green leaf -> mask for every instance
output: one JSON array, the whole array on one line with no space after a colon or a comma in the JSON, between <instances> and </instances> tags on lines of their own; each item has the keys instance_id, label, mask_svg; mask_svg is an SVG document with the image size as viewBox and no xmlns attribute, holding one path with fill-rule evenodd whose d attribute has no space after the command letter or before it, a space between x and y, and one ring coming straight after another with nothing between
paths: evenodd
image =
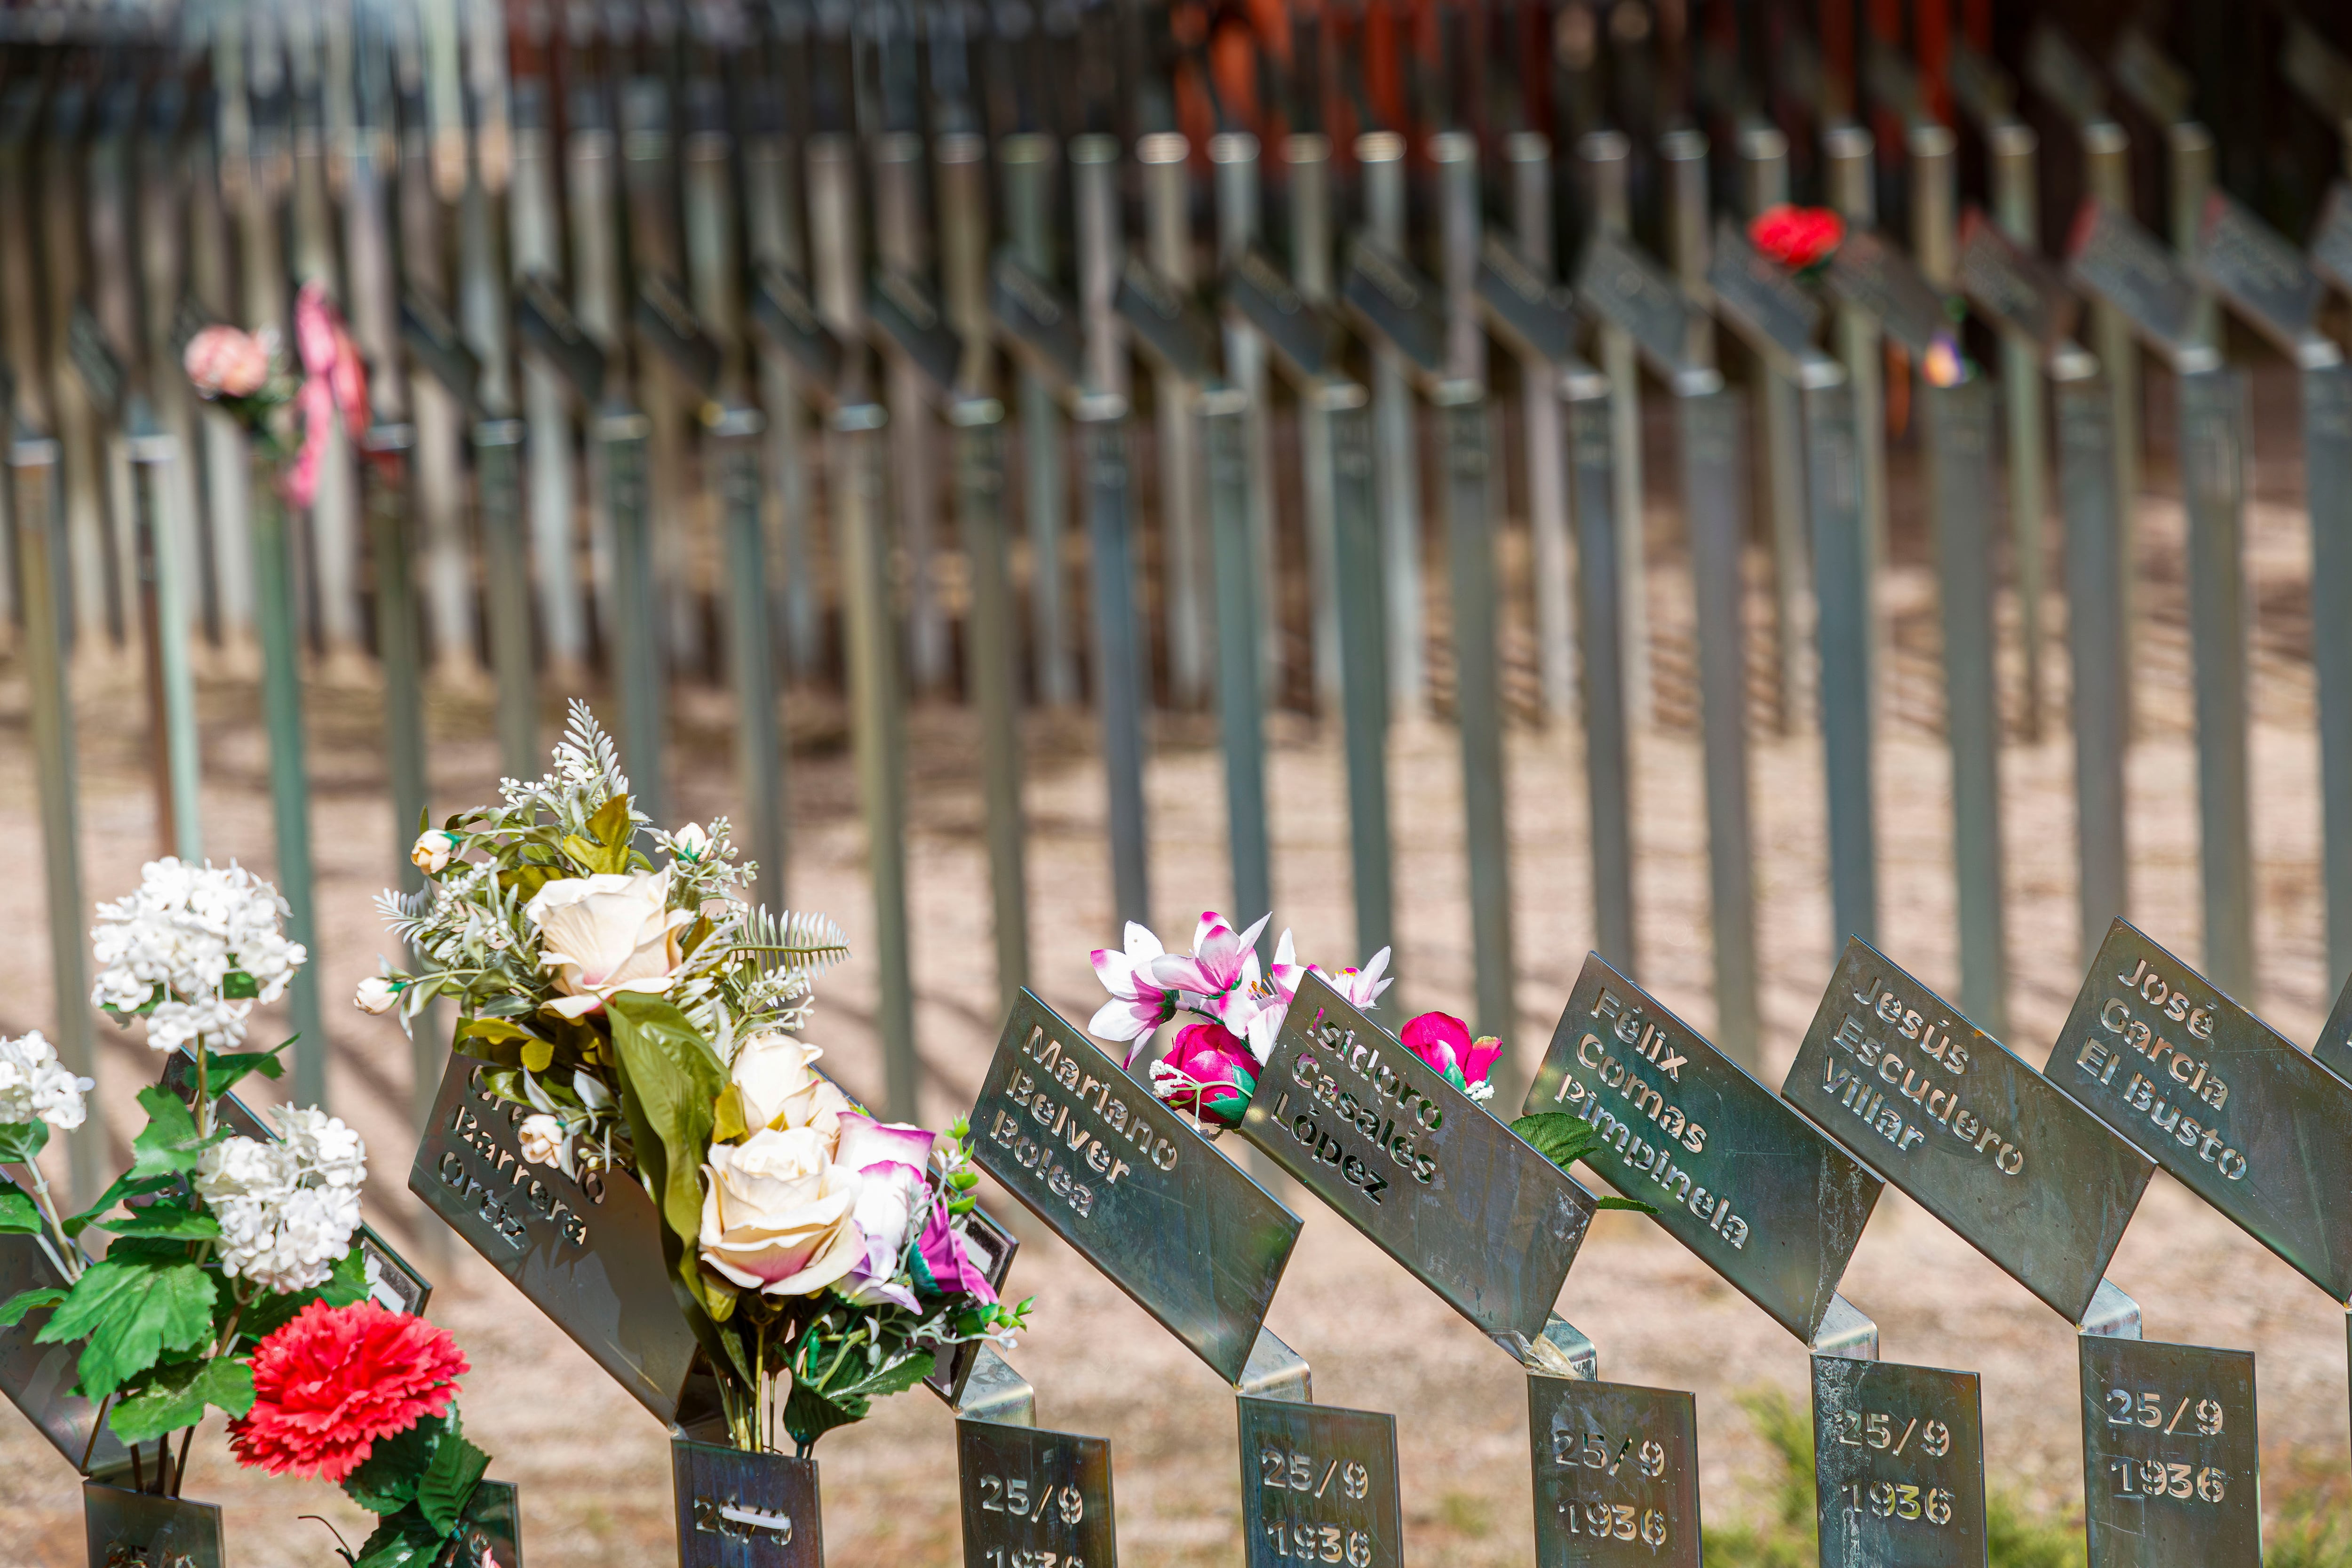
<instances>
[{"instance_id":1,"label":"green leaf","mask_svg":"<svg viewBox=\"0 0 2352 1568\"><path fill-rule=\"evenodd\" d=\"M417 1485L415 1502L426 1520L445 1535L457 1528L478 1484L490 1463L488 1455L460 1434L454 1422L434 1447L431 1461Z\"/></svg>"},{"instance_id":2,"label":"green leaf","mask_svg":"<svg viewBox=\"0 0 2352 1568\"><path fill-rule=\"evenodd\" d=\"M137 1178L126 1171L87 1209L63 1221L63 1227L68 1237L78 1237L126 1197L150 1195L177 1185L181 1178L176 1173Z\"/></svg>"},{"instance_id":3,"label":"green leaf","mask_svg":"<svg viewBox=\"0 0 2352 1568\"><path fill-rule=\"evenodd\" d=\"M259 996L259 983L249 973L240 970L230 970L223 976L222 994L225 998L250 1000Z\"/></svg>"},{"instance_id":4,"label":"green leaf","mask_svg":"<svg viewBox=\"0 0 2352 1568\"><path fill-rule=\"evenodd\" d=\"M79 1392L93 1401L110 1395L132 1377L154 1365L163 1352L190 1350L213 1332L215 1293L212 1276L194 1262L168 1262L143 1257L123 1261L110 1255L87 1270L35 1339L38 1344L85 1342L79 1363Z\"/></svg>"},{"instance_id":5,"label":"green leaf","mask_svg":"<svg viewBox=\"0 0 2352 1568\"><path fill-rule=\"evenodd\" d=\"M195 1170L204 1143L188 1106L170 1089L156 1085L142 1090L136 1100L149 1113L149 1123L133 1141L134 1160L129 1174L133 1177L147 1177Z\"/></svg>"},{"instance_id":6,"label":"green leaf","mask_svg":"<svg viewBox=\"0 0 2352 1568\"><path fill-rule=\"evenodd\" d=\"M229 1053L205 1052L205 1079L207 1092L215 1097L227 1092L244 1078L257 1072L271 1079L282 1079L286 1068L277 1053L285 1047L281 1046L274 1051Z\"/></svg>"},{"instance_id":7,"label":"green leaf","mask_svg":"<svg viewBox=\"0 0 2352 1568\"><path fill-rule=\"evenodd\" d=\"M345 1493L359 1506L379 1515L393 1515L415 1500L419 1485L432 1460L435 1448L449 1424L445 1416L426 1416L404 1431L375 1442L367 1458L342 1482Z\"/></svg>"},{"instance_id":8,"label":"green leaf","mask_svg":"<svg viewBox=\"0 0 2352 1568\"><path fill-rule=\"evenodd\" d=\"M936 1362L931 1352L918 1352L847 1385L825 1390L828 1394L837 1399L853 1396L867 1399L890 1395L910 1389L930 1374Z\"/></svg>"},{"instance_id":9,"label":"green leaf","mask_svg":"<svg viewBox=\"0 0 2352 1568\"><path fill-rule=\"evenodd\" d=\"M718 1097L714 1108L713 1139L717 1142L737 1142L750 1135L754 1130L751 1127L739 1087L730 1082Z\"/></svg>"},{"instance_id":10,"label":"green leaf","mask_svg":"<svg viewBox=\"0 0 2352 1568\"><path fill-rule=\"evenodd\" d=\"M117 1404L110 1415L109 1425L126 1444L137 1444L200 1422L207 1406L217 1406L232 1418L245 1415L255 1402L256 1393L251 1368L244 1360L224 1356L200 1363L190 1376L174 1380L177 1386L157 1385Z\"/></svg>"},{"instance_id":11,"label":"green leaf","mask_svg":"<svg viewBox=\"0 0 2352 1568\"><path fill-rule=\"evenodd\" d=\"M1654 1215L1658 1212L1654 1206L1638 1199L1618 1196L1597 1196L1593 1199L1596 1209L1612 1210L1622 1210Z\"/></svg>"},{"instance_id":12,"label":"green leaf","mask_svg":"<svg viewBox=\"0 0 2352 1568\"><path fill-rule=\"evenodd\" d=\"M1591 1124L1575 1116L1559 1112L1541 1112L1520 1117L1509 1125L1512 1131L1554 1163L1564 1168L1601 1147L1602 1140Z\"/></svg>"},{"instance_id":13,"label":"green leaf","mask_svg":"<svg viewBox=\"0 0 2352 1568\"><path fill-rule=\"evenodd\" d=\"M0 1304L0 1328L12 1328L17 1325L28 1312L62 1302L69 1293L66 1289L44 1287L19 1291Z\"/></svg>"},{"instance_id":14,"label":"green leaf","mask_svg":"<svg viewBox=\"0 0 2352 1568\"><path fill-rule=\"evenodd\" d=\"M860 1398L840 1403L814 1392L804 1383L796 1382L786 1399L783 1419L788 1434L804 1449L829 1430L864 1419L868 1402Z\"/></svg>"},{"instance_id":15,"label":"green leaf","mask_svg":"<svg viewBox=\"0 0 2352 1568\"><path fill-rule=\"evenodd\" d=\"M21 1191L11 1189L0 1192L0 1234L40 1234L45 1227L38 1210L30 1196Z\"/></svg>"},{"instance_id":16,"label":"green leaf","mask_svg":"<svg viewBox=\"0 0 2352 1568\"><path fill-rule=\"evenodd\" d=\"M436 1560L446 1542L446 1533L439 1531L412 1505L380 1521L362 1544L351 1568L421 1568Z\"/></svg>"},{"instance_id":17,"label":"green leaf","mask_svg":"<svg viewBox=\"0 0 2352 1568\"><path fill-rule=\"evenodd\" d=\"M640 1177L661 1211L667 1227L684 1245L678 1266L681 1279L700 1297L703 1293L698 1251L702 1200L699 1169L712 1135L714 1102L728 1082L723 1068L698 1030L674 1005L657 996L621 992L606 1000L614 1049L622 1072L623 1106L630 1123Z\"/></svg>"},{"instance_id":18,"label":"green leaf","mask_svg":"<svg viewBox=\"0 0 2352 1568\"><path fill-rule=\"evenodd\" d=\"M188 1240L211 1239L220 1236L218 1221L213 1215L176 1205L160 1203L131 1210L125 1217L95 1219L93 1226L119 1236Z\"/></svg>"},{"instance_id":19,"label":"green leaf","mask_svg":"<svg viewBox=\"0 0 2352 1568\"><path fill-rule=\"evenodd\" d=\"M37 1119L28 1122L0 1125L0 1163L28 1163L46 1146L50 1130L48 1124Z\"/></svg>"}]
</instances>

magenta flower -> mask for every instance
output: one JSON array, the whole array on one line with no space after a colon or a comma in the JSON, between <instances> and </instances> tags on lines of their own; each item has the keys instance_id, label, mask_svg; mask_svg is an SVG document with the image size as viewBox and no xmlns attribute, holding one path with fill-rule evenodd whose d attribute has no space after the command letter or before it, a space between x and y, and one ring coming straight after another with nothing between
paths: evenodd
<instances>
[{"instance_id":1,"label":"magenta flower","mask_svg":"<svg viewBox=\"0 0 2352 1568\"><path fill-rule=\"evenodd\" d=\"M909 1264L915 1289L920 1295L936 1297L963 1294L983 1304L992 1304L998 1300L983 1272L971 1260L944 1194L936 1194Z\"/></svg>"},{"instance_id":2,"label":"magenta flower","mask_svg":"<svg viewBox=\"0 0 2352 1568\"><path fill-rule=\"evenodd\" d=\"M1401 1035L1402 1043L1454 1085L1475 1100L1490 1099L1494 1091L1488 1077L1503 1048L1496 1037L1473 1037L1465 1020L1433 1010L1409 1020Z\"/></svg>"},{"instance_id":3,"label":"magenta flower","mask_svg":"<svg viewBox=\"0 0 2352 1568\"><path fill-rule=\"evenodd\" d=\"M1260 974L1254 953L1250 957L1247 975L1242 988L1236 992L1234 1011L1240 1014L1243 1030L1259 1063L1267 1060L1300 981L1309 967L1297 963L1292 934L1286 929L1278 942L1272 965ZM1227 1027L1234 1027L1234 1017L1226 1017Z\"/></svg>"},{"instance_id":4,"label":"magenta flower","mask_svg":"<svg viewBox=\"0 0 2352 1568\"><path fill-rule=\"evenodd\" d=\"M1090 955L1096 973L1112 997L1091 1017L1087 1031L1099 1039L1130 1042L1143 1038L1174 1016L1178 1005L1176 992L1157 983L1150 973L1154 962L1165 954L1163 946L1154 933L1136 921L1127 924L1124 951L1094 950Z\"/></svg>"},{"instance_id":5,"label":"magenta flower","mask_svg":"<svg viewBox=\"0 0 2352 1568\"><path fill-rule=\"evenodd\" d=\"M1350 967L1335 973L1315 966L1312 970L1351 1005L1360 1009L1370 1008L1394 982L1383 976L1391 950L1384 946L1361 968Z\"/></svg>"},{"instance_id":6,"label":"magenta flower","mask_svg":"<svg viewBox=\"0 0 2352 1568\"><path fill-rule=\"evenodd\" d=\"M1237 934L1223 916L1213 910L1203 912L1197 926L1193 953L1166 953L1151 964L1154 982L1213 1004L1243 984L1257 938L1271 916L1264 916L1245 931ZM1202 1010L1215 1012L1213 1005Z\"/></svg>"},{"instance_id":7,"label":"magenta flower","mask_svg":"<svg viewBox=\"0 0 2352 1568\"><path fill-rule=\"evenodd\" d=\"M919 1127L885 1123L855 1112L842 1115L834 1165L856 1173L860 1182L852 1216L866 1241L866 1256L837 1283L836 1289L853 1303L871 1307L887 1301L914 1310L917 1304L902 1268L910 1228L932 1195L927 1173L934 1141L931 1132Z\"/></svg>"},{"instance_id":8,"label":"magenta flower","mask_svg":"<svg viewBox=\"0 0 2352 1568\"><path fill-rule=\"evenodd\" d=\"M1238 1125L1255 1090L1257 1063L1245 1042L1218 1024L1193 1024L1180 1030L1169 1053L1150 1068L1150 1086L1155 1096L1178 1110L1192 1112L1202 1121L1219 1128Z\"/></svg>"}]
</instances>

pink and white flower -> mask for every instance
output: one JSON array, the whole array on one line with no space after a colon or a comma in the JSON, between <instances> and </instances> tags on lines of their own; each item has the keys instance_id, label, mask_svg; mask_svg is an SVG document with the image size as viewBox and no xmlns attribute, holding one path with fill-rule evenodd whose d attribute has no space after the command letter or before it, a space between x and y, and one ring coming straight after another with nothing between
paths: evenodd
<instances>
[{"instance_id":1,"label":"pink and white flower","mask_svg":"<svg viewBox=\"0 0 2352 1568\"><path fill-rule=\"evenodd\" d=\"M1108 1041L1139 1040L1175 1016L1178 1004L1177 992L1156 982L1151 973L1153 963L1164 955L1165 949L1154 933L1139 922L1129 921L1126 929L1124 951L1094 950L1091 954L1092 966L1112 997L1089 1020L1088 1034Z\"/></svg>"},{"instance_id":2,"label":"pink and white flower","mask_svg":"<svg viewBox=\"0 0 2352 1568\"><path fill-rule=\"evenodd\" d=\"M1331 986L1341 998L1359 1009L1370 1008L1393 983L1392 977L1384 977L1384 972L1391 952L1391 948L1383 947L1363 966L1342 969L1335 973L1317 966L1310 966L1311 970Z\"/></svg>"},{"instance_id":3,"label":"pink and white flower","mask_svg":"<svg viewBox=\"0 0 2352 1568\"><path fill-rule=\"evenodd\" d=\"M918 1305L903 1264L908 1242L928 1208L932 1194L926 1173L933 1145L933 1134L919 1127L879 1122L863 1114L843 1115L835 1163L857 1173L862 1184L851 1215L866 1237L866 1254L835 1287L853 1304L870 1307L887 1301L914 1310Z\"/></svg>"},{"instance_id":4,"label":"pink and white flower","mask_svg":"<svg viewBox=\"0 0 2352 1568\"><path fill-rule=\"evenodd\" d=\"M1270 913L1238 934L1224 916L1212 910L1200 916L1192 953L1166 953L1152 962L1152 978L1158 984L1185 994L1185 1005L1200 1010L1202 1003L1213 1005L1244 984L1256 940L1270 919Z\"/></svg>"},{"instance_id":5,"label":"pink and white flower","mask_svg":"<svg viewBox=\"0 0 2352 1568\"><path fill-rule=\"evenodd\" d=\"M1309 967L1297 963L1291 931L1286 929L1278 942L1273 964L1260 974L1253 953L1244 989L1235 994L1246 1002L1247 1011L1243 1031L1260 1064L1267 1060L1298 984Z\"/></svg>"}]
</instances>

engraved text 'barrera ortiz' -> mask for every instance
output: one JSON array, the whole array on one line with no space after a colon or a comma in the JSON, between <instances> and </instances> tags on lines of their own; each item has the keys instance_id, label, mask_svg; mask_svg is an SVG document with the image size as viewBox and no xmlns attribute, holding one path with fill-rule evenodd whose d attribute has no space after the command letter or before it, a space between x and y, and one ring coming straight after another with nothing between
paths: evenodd
<instances>
[{"instance_id":1,"label":"engraved text 'barrera ortiz'","mask_svg":"<svg viewBox=\"0 0 2352 1568\"><path fill-rule=\"evenodd\" d=\"M447 1115L445 1135L477 1157L469 1160L456 1148L445 1147L434 1167L436 1176L468 1204L478 1203L478 1216L517 1252L530 1247L533 1227L551 1228L562 1242L573 1247L586 1247L589 1235L583 1209L574 1206L574 1200L593 1208L604 1203L605 1188L601 1172L583 1170L575 1179L556 1167L530 1164L522 1158L514 1131L526 1110L488 1092L478 1066L467 1077L465 1093Z\"/></svg>"}]
</instances>

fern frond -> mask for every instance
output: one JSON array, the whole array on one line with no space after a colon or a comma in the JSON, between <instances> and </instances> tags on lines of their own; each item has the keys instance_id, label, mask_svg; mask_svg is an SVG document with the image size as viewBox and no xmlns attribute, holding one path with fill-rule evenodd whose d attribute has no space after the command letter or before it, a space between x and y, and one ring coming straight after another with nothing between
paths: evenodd
<instances>
[{"instance_id":1,"label":"fern frond","mask_svg":"<svg viewBox=\"0 0 2352 1568\"><path fill-rule=\"evenodd\" d=\"M629 793L628 780L621 769L615 743L595 718L586 700L574 697L569 703L565 742L593 767L607 796Z\"/></svg>"},{"instance_id":2,"label":"fern frond","mask_svg":"<svg viewBox=\"0 0 2352 1568\"><path fill-rule=\"evenodd\" d=\"M786 911L780 916L763 909L753 909L746 919L733 950L748 956L759 968L767 973L812 978L846 959L850 952L845 931L829 916L818 911Z\"/></svg>"}]
</instances>

